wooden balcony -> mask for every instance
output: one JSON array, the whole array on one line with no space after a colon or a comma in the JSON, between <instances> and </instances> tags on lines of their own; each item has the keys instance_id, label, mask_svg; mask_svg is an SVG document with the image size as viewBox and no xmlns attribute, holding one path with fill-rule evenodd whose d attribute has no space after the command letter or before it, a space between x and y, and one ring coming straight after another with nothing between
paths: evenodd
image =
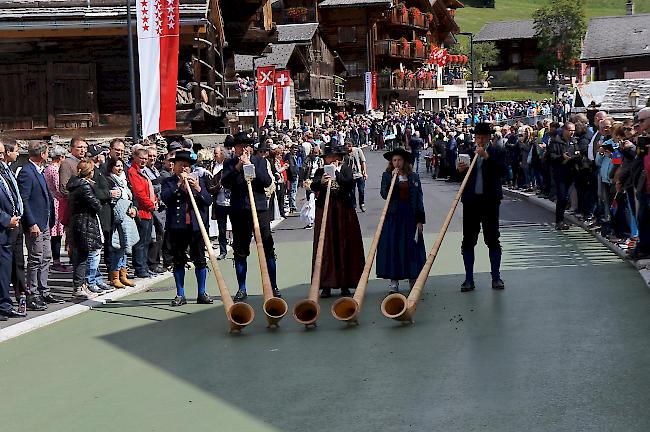
<instances>
[{"instance_id":1,"label":"wooden balcony","mask_svg":"<svg viewBox=\"0 0 650 432\"><path fill-rule=\"evenodd\" d=\"M389 15L386 21L389 25L396 26L403 26L425 31L428 30L430 24L428 19L423 13L418 17L410 17L408 13L403 14L399 13L397 9L393 9Z\"/></svg>"},{"instance_id":2,"label":"wooden balcony","mask_svg":"<svg viewBox=\"0 0 650 432\"><path fill-rule=\"evenodd\" d=\"M400 41L390 40L384 40L376 42L376 51L377 55L397 58L401 59L422 60L427 59L429 54L428 49L425 45L417 49L413 44L408 43L405 47Z\"/></svg>"},{"instance_id":3,"label":"wooden balcony","mask_svg":"<svg viewBox=\"0 0 650 432\"><path fill-rule=\"evenodd\" d=\"M377 88L383 90L430 90L437 89L435 76L429 79L417 79L419 78L409 79L405 78L401 79L391 74L392 75L378 75Z\"/></svg>"}]
</instances>

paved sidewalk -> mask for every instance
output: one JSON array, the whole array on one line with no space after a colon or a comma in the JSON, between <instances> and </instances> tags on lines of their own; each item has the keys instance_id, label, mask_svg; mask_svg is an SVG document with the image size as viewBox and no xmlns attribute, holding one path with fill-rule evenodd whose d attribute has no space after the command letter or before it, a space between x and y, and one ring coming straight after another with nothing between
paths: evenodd
<instances>
[{"instance_id":1,"label":"paved sidewalk","mask_svg":"<svg viewBox=\"0 0 650 432\"><path fill-rule=\"evenodd\" d=\"M637 269L648 287L650 287L650 260L644 260L634 261L629 259L625 250L619 247L611 242L597 231L589 228L584 222L577 218L572 214L566 212L565 216L571 223L581 228L600 241L603 245L609 249L630 265ZM536 194L524 192L504 187L504 191L511 196L517 197L534 204L551 212L555 212L555 203L547 199L540 198Z\"/></svg>"}]
</instances>

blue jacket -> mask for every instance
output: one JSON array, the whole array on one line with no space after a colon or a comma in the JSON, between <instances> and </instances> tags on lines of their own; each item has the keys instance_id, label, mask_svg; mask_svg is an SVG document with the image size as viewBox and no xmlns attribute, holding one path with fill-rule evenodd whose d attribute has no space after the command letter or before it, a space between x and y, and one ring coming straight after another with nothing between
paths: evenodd
<instances>
[{"instance_id":1,"label":"blue jacket","mask_svg":"<svg viewBox=\"0 0 650 432\"><path fill-rule=\"evenodd\" d=\"M164 180L161 185L161 195L162 201L167 205L165 229L187 229L186 216L189 206L192 229L194 231L200 231L197 219L187 192L181 189L178 185L179 179L175 174ZM202 192L197 192L192 189L195 200L205 227L208 229L208 211L212 201L212 197L208 191L204 177L199 177L199 184Z\"/></svg>"},{"instance_id":2,"label":"blue jacket","mask_svg":"<svg viewBox=\"0 0 650 432\"><path fill-rule=\"evenodd\" d=\"M506 172L506 164L505 151L503 147L492 144L487 147L488 159L483 161L480 168L476 165L470 176L463 192L461 202L470 202L478 197L475 193L477 175L482 175L483 179L483 197L490 200L502 201L503 197L502 184L502 179ZM469 154L473 161L474 155L474 150Z\"/></svg>"},{"instance_id":3,"label":"blue jacket","mask_svg":"<svg viewBox=\"0 0 650 432\"><path fill-rule=\"evenodd\" d=\"M423 192L419 176L415 173L408 174L409 192L409 202L415 216L416 223L426 223L425 210L423 200ZM398 212L399 206L399 193L398 189L399 179L396 179L395 187L394 187L387 213L390 214L394 214ZM384 200L387 198L392 177L392 173L385 171L382 176L380 194Z\"/></svg>"},{"instance_id":4,"label":"blue jacket","mask_svg":"<svg viewBox=\"0 0 650 432\"><path fill-rule=\"evenodd\" d=\"M4 183L0 177L0 247L8 245L9 241L9 230L8 226L13 216L14 210L11 201L10 191L6 188Z\"/></svg>"},{"instance_id":5,"label":"blue jacket","mask_svg":"<svg viewBox=\"0 0 650 432\"><path fill-rule=\"evenodd\" d=\"M31 162L27 162L19 172L17 179L19 191L23 201L24 211L21 222L25 230L29 230L36 223L42 232L50 228L54 225L54 203L53 198L47 186L44 175L38 172L36 166Z\"/></svg>"},{"instance_id":6,"label":"blue jacket","mask_svg":"<svg viewBox=\"0 0 650 432\"><path fill-rule=\"evenodd\" d=\"M231 208L237 210L251 210L247 183L244 177L243 168L240 172L235 168L239 161L239 157L235 157L224 162L223 172L221 180L221 185L231 191ZM252 187L257 211L259 212L268 210L268 201L266 195L265 189L271 185L272 180L267 167L267 160L253 154L250 159L251 163L255 165L256 177L252 182Z\"/></svg>"}]
</instances>

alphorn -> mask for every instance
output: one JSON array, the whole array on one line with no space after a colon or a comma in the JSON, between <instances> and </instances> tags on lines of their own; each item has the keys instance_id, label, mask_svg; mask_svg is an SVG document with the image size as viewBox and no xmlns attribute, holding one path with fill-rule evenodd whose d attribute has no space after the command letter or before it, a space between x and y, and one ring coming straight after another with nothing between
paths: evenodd
<instances>
[{"instance_id":1,"label":"alphorn","mask_svg":"<svg viewBox=\"0 0 650 432\"><path fill-rule=\"evenodd\" d=\"M253 218L254 232L261 274L264 302L262 307L267 318L268 327L278 326L280 320L284 317L288 310L288 305L282 298L276 298L273 294L264 248L261 235L260 228L252 186L252 178L248 177L246 178L252 214Z\"/></svg>"},{"instance_id":2,"label":"alphorn","mask_svg":"<svg viewBox=\"0 0 650 432\"><path fill-rule=\"evenodd\" d=\"M384 316L398 321L407 322L413 322L412 318L423 289L441 245L470 176L477 162L478 153L473 159L462 183L454 199L450 210L444 222L433 247L407 298L402 293L393 293L384 298L381 304L381 310Z\"/></svg>"},{"instance_id":3,"label":"alphorn","mask_svg":"<svg viewBox=\"0 0 650 432\"><path fill-rule=\"evenodd\" d=\"M334 302L331 308L331 313L337 320L357 323L359 313L360 313L368 282L370 273L372 268L383 226L397 177L397 173L393 173L391 182L388 193L370 248L361 277L356 288L353 298L343 297Z\"/></svg>"},{"instance_id":4,"label":"alphorn","mask_svg":"<svg viewBox=\"0 0 650 432\"><path fill-rule=\"evenodd\" d=\"M252 307L245 303L234 303L232 297L227 289L226 284L216 260L210 240L194 197L187 179L184 181L202 236L204 242L209 256L209 260L219 289L221 298L227 318L230 324L230 331L240 331L254 320L254 311Z\"/></svg>"},{"instance_id":5,"label":"alphorn","mask_svg":"<svg viewBox=\"0 0 650 432\"><path fill-rule=\"evenodd\" d=\"M327 185L327 188L319 235L319 241L316 253L311 283L307 299L301 300L294 305L293 310L293 317L297 322L306 326L315 325L320 313L320 307L318 303L322 265L322 261L327 221L327 217L329 209L331 187L332 181L330 178Z\"/></svg>"}]
</instances>

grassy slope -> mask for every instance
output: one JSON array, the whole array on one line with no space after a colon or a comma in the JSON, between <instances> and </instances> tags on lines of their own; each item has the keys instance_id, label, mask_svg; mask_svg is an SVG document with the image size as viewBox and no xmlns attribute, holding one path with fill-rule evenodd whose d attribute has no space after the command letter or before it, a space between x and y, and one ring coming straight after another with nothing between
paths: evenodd
<instances>
[{"instance_id":1,"label":"grassy slope","mask_svg":"<svg viewBox=\"0 0 650 432\"><path fill-rule=\"evenodd\" d=\"M477 33L485 23L489 22L530 18L534 10L544 3L540 0L496 0L496 6L494 9L488 8L476 8L466 7L457 11L456 20L463 32L470 32ZM622 15L626 12L626 0L587 0L587 12L589 17L597 16ZM635 13L650 13L650 0L635 0Z\"/></svg>"}]
</instances>

